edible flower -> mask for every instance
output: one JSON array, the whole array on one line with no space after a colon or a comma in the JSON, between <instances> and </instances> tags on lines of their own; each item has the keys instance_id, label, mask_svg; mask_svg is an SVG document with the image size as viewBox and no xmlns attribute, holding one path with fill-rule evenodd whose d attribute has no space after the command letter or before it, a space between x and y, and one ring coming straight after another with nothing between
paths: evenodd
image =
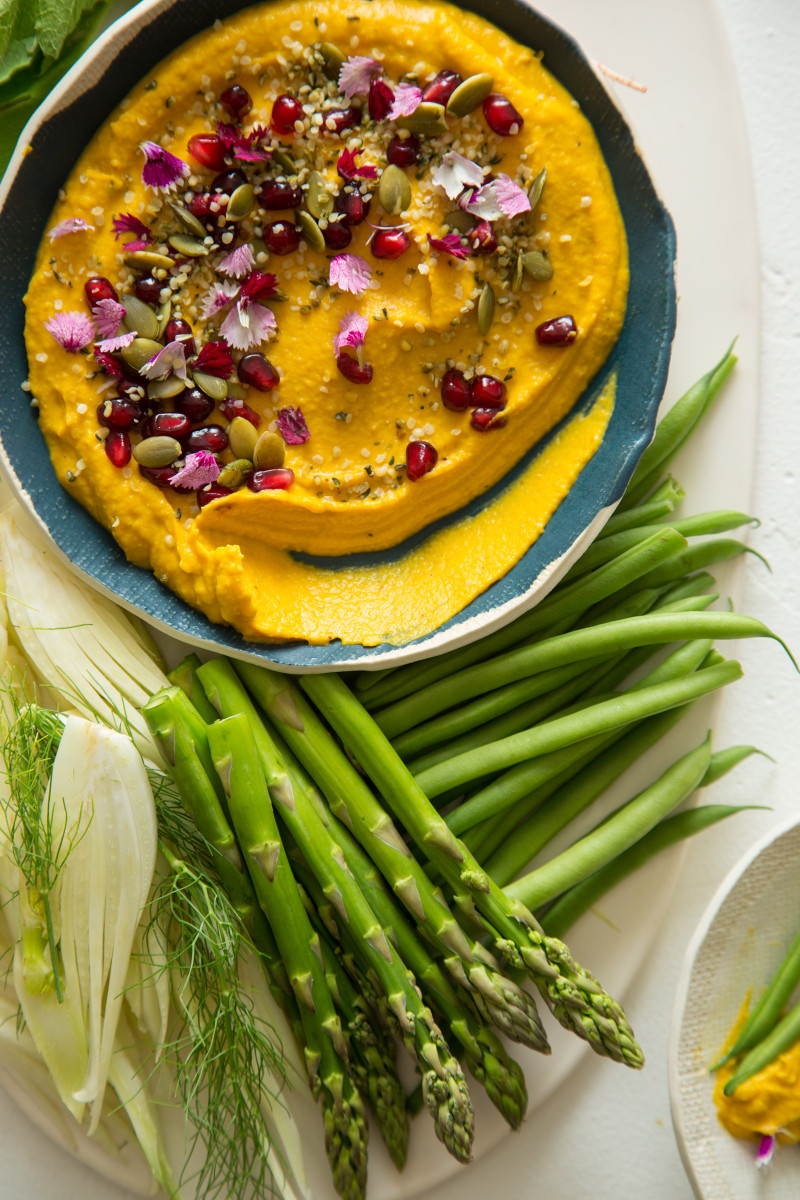
<instances>
[{"instance_id":1,"label":"edible flower","mask_svg":"<svg viewBox=\"0 0 800 1200\"><path fill-rule=\"evenodd\" d=\"M455 200L466 187L479 188L483 182L483 171L481 167L456 151L448 151L443 156L442 163L432 177L433 184L442 188L449 199Z\"/></svg>"},{"instance_id":2,"label":"edible flower","mask_svg":"<svg viewBox=\"0 0 800 1200\"><path fill-rule=\"evenodd\" d=\"M310 432L300 408L289 406L278 411L277 418L277 425L284 442L292 445L305 443L310 437Z\"/></svg>"},{"instance_id":3,"label":"edible flower","mask_svg":"<svg viewBox=\"0 0 800 1200\"><path fill-rule=\"evenodd\" d=\"M392 107L394 99L394 93L387 83L381 79L373 79L370 83L368 95L368 109L371 119L377 121L387 117Z\"/></svg>"},{"instance_id":4,"label":"edible flower","mask_svg":"<svg viewBox=\"0 0 800 1200\"><path fill-rule=\"evenodd\" d=\"M352 310L343 317L339 324L339 332L334 335L333 342L334 352L337 357L345 346L358 348L363 346L369 323L367 318Z\"/></svg>"},{"instance_id":5,"label":"edible flower","mask_svg":"<svg viewBox=\"0 0 800 1200\"><path fill-rule=\"evenodd\" d=\"M145 185L157 190L168 190L182 178L190 173L189 165L154 142L145 140L139 147L145 155L145 162L142 172L142 179Z\"/></svg>"},{"instance_id":6,"label":"edible flower","mask_svg":"<svg viewBox=\"0 0 800 1200\"><path fill-rule=\"evenodd\" d=\"M388 120L396 120L401 117L411 115L421 103L422 95L421 89L414 85L406 83L400 83L395 90L393 103L388 115Z\"/></svg>"},{"instance_id":7,"label":"edible flower","mask_svg":"<svg viewBox=\"0 0 800 1200\"><path fill-rule=\"evenodd\" d=\"M96 348L101 354L113 354L130 345L135 339L137 335L135 331L131 331L105 338L99 341Z\"/></svg>"},{"instance_id":8,"label":"edible flower","mask_svg":"<svg viewBox=\"0 0 800 1200\"><path fill-rule=\"evenodd\" d=\"M209 319L228 305L232 299L239 294L239 286L227 280L214 285L210 293L203 301L202 312L204 318Z\"/></svg>"},{"instance_id":9,"label":"edible flower","mask_svg":"<svg viewBox=\"0 0 800 1200\"><path fill-rule=\"evenodd\" d=\"M484 220L491 221L503 216L512 217L531 210L531 206L529 198L525 191L512 181L508 175L500 175L497 179L491 180L474 192L464 207L467 212Z\"/></svg>"},{"instance_id":10,"label":"edible flower","mask_svg":"<svg viewBox=\"0 0 800 1200\"><path fill-rule=\"evenodd\" d=\"M249 273L255 265L255 259L251 247L248 243L244 243L229 254L219 263L218 270L227 276L240 277Z\"/></svg>"},{"instance_id":11,"label":"edible flower","mask_svg":"<svg viewBox=\"0 0 800 1200\"><path fill-rule=\"evenodd\" d=\"M112 229L116 240L124 233L134 233L134 240L125 243L125 247L128 252L133 252L143 249L153 240L149 227L132 213L117 214L112 221Z\"/></svg>"},{"instance_id":12,"label":"edible flower","mask_svg":"<svg viewBox=\"0 0 800 1200\"><path fill-rule=\"evenodd\" d=\"M365 179L377 179L377 168L372 164L359 165L357 161L361 154L361 150L351 150L347 148L341 152L337 161L337 172L344 180Z\"/></svg>"},{"instance_id":13,"label":"edible flower","mask_svg":"<svg viewBox=\"0 0 800 1200\"><path fill-rule=\"evenodd\" d=\"M139 373L148 379L164 379L171 373L181 380L186 380L185 344L181 341L176 339L167 343L161 350L141 367Z\"/></svg>"},{"instance_id":14,"label":"edible flower","mask_svg":"<svg viewBox=\"0 0 800 1200\"><path fill-rule=\"evenodd\" d=\"M82 218L67 218L57 224L49 230L47 235L51 243L61 237L74 232L89 230L96 228Z\"/></svg>"},{"instance_id":15,"label":"edible flower","mask_svg":"<svg viewBox=\"0 0 800 1200\"><path fill-rule=\"evenodd\" d=\"M108 339L113 338L121 322L126 315L124 306L114 299L109 298L99 301L92 309L92 316L100 339Z\"/></svg>"},{"instance_id":16,"label":"edible flower","mask_svg":"<svg viewBox=\"0 0 800 1200\"><path fill-rule=\"evenodd\" d=\"M215 340L204 344L199 353L192 363L192 369L220 378L229 378L234 368L234 363L227 346L223 340Z\"/></svg>"},{"instance_id":17,"label":"edible flower","mask_svg":"<svg viewBox=\"0 0 800 1200\"><path fill-rule=\"evenodd\" d=\"M760 1141L759 1147L756 1158L756 1165L759 1169L767 1167L771 1161L776 1147L776 1137L773 1135L763 1135Z\"/></svg>"},{"instance_id":18,"label":"edible flower","mask_svg":"<svg viewBox=\"0 0 800 1200\"><path fill-rule=\"evenodd\" d=\"M364 291L368 286L372 276L372 271L369 265L362 257L352 254L342 254L334 257L330 262L329 279L331 286L336 286L342 291L356 294Z\"/></svg>"},{"instance_id":19,"label":"edible flower","mask_svg":"<svg viewBox=\"0 0 800 1200\"><path fill-rule=\"evenodd\" d=\"M258 162L267 161L271 157L271 153L268 149L259 148L257 144L268 134L262 125L257 126L247 135L242 134L237 127L218 120L216 124L216 132L220 139L228 150L232 150L235 156L244 161Z\"/></svg>"},{"instance_id":20,"label":"edible flower","mask_svg":"<svg viewBox=\"0 0 800 1200\"><path fill-rule=\"evenodd\" d=\"M76 311L58 312L45 323L45 328L62 347L69 353L76 353L88 346L94 339L95 335L94 325L91 320L86 314Z\"/></svg>"},{"instance_id":21,"label":"edible flower","mask_svg":"<svg viewBox=\"0 0 800 1200\"><path fill-rule=\"evenodd\" d=\"M241 286L239 297L220 327L221 335L232 348L243 350L247 350L261 343L276 326L276 320L271 310L260 303L277 295L276 277L272 274L253 271Z\"/></svg>"},{"instance_id":22,"label":"edible flower","mask_svg":"<svg viewBox=\"0 0 800 1200\"><path fill-rule=\"evenodd\" d=\"M349 56L341 68L338 82L340 91L348 98L361 94L367 94L372 80L382 74L383 69L380 63L373 59L366 56Z\"/></svg>"},{"instance_id":23,"label":"edible flower","mask_svg":"<svg viewBox=\"0 0 800 1200\"><path fill-rule=\"evenodd\" d=\"M440 238L434 237L428 234L428 242L432 249L447 253L458 259L464 259L468 257L470 252L468 247L463 242L459 234L455 233L449 233Z\"/></svg>"},{"instance_id":24,"label":"edible flower","mask_svg":"<svg viewBox=\"0 0 800 1200\"><path fill-rule=\"evenodd\" d=\"M212 452L202 450L186 455L184 466L168 478L170 484L194 489L198 489L216 481L220 472L220 468Z\"/></svg>"}]
</instances>

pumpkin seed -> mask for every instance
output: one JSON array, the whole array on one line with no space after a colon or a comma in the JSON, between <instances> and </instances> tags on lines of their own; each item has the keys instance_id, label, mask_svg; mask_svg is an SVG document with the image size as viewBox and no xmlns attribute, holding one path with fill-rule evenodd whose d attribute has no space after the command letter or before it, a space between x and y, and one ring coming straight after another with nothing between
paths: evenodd
<instances>
[{"instance_id":1,"label":"pumpkin seed","mask_svg":"<svg viewBox=\"0 0 800 1200\"><path fill-rule=\"evenodd\" d=\"M168 241L169 245L179 254L186 257L201 257L209 255L209 247L199 240L184 234L174 234L169 236Z\"/></svg>"},{"instance_id":2,"label":"pumpkin seed","mask_svg":"<svg viewBox=\"0 0 800 1200\"><path fill-rule=\"evenodd\" d=\"M333 198L328 188L327 182L322 174L315 170L310 173L307 183L305 196L308 212L317 220L324 216L328 216L333 211Z\"/></svg>"},{"instance_id":3,"label":"pumpkin seed","mask_svg":"<svg viewBox=\"0 0 800 1200\"><path fill-rule=\"evenodd\" d=\"M225 219L236 221L241 220L249 214L253 207L255 195L253 185L246 183L236 188L230 197L225 213Z\"/></svg>"},{"instance_id":4,"label":"pumpkin seed","mask_svg":"<svg viewBox=\"0 0 800 1200\"><path fill-rule=\"evenodd\" d=\"M231 399L239 399L244 400L247 395L247 391L237 381L228 381L227 386L227 396Z\"/></svg>"},{"instance_id":5,"label":"pumpkin seed","mask_svg":"<svg viewBox=\"0 0 800 1200\"><path fill-rule=\"evenodd\" d=\"M382 172L378 187L378 200L385 212L391 214L402 212L410 206L412 196L410 183L406 174L399 166L391 164Z\"/></svg>"},{"instance_id":6,"label":"pumpkin seed","mask_svg":"<svg viewBox=\"0 0 800 1200\"><path fill-rule=\"evenodd\" d=\"M341 68L345 61L345 56L339 47L330 42L323 42L318 44L315 48L318 52L322 60L324 73L328 78L338 80Z\"/></svg>"},{"instance_id":7,"label":"pumpkin seed","mask_svg":"<svg viewBox=\"0 0 800 1200\"><path fill-rule=\"evenodd\" d=\"M396 124L400 127L415 133L432 136L447 132L447 125L444 106L438 103L423 101L411 114L397 119Z\"/></svg>"},{"instance_id":8,"label":"pumpkin seed","mask_svg":"<svg viewBox=\"0 0 800 1200\"><path fill-rule=\"evenodd\" d=\"M542 253L538 251L528 251L522 257L523 265L526 272L536 281L546 281L552 278L553 274L553 266L549 259Z\"/></svg>"},{"instance_id":9,"label":"pumpkin seed","mask_svg":"<svg viewBox=\"0 0 800 1200\"><path fill-rule=\"evenodd\" d=\"M245 458L239 458L225 465L220 472L217 481L220 485L234 489L239 487L253 471L253 463Z\"/></svg>"},{"instance_id":10,"label":"pumpkin seed","mask_svg":"<svg viewBox=\"0 0 800 1200\"><path fill-rule=\"evenodd\" d=\"M132 448L133 456L140 465L153 468L167 466L174 462L182 453L181 444L175 439L168 436L154 436L145 439Z\"/></svg>"},{"instance_id":11,"label":"pumpkin seed","mask_svg":"<svg viewBox=\"0 0 800 1200\"><path fill-rule=\"evenodd\" d=\"M159 322L155 311L146 303L133 294L125 294L119 299L125 310L123 323L129 332L136 332L140 337L154 339L158 333Z\"/></svg>"},{"instance_id":12,"label":"pumpkin seed","mask_svg":"<svg viewBox=\"0 0 800 1200\"><path fill-rule=\"evenodd\" d=\"M521 252L517 254L511 284L511 288L512 292L518 292L522 283L524 272L523 254Z\"/></svg>"},{"instance_id":13,"label":"pumpkin seed","mask_svg":"<svg viewBox=\"0 0 800 1200\"><path fill-rule=\"evenodd\" d=\"M250 243L251 250L257 262L265 262L267 258L260 258L261 254L268 256L269 252L265 242L260 238L253 238Z\"/></svg>"},{"instance_id":14,"label":"pumpkin seed","mask_svg":"<svg viewBox=\"0 0 800 1200\"><path fill-rule=\"evenodd\" d=\"M491 92L494 77L486 73L480 73L471 76L464 80L452 93L447 104L447 114L459 118L463 118L477 108Z\"/></svg>"},{"instance_id":15,"label":"pumpkin seed","mask_svg":"<svg viewBox=\"0 0 800 1200\"><path fill-rule=\"evenodd\" d=\"M149 272L158 269L169 270L176 265L174 259L153 251L139 250L125 255L124 260L125 264L141 272Z\"/></svg>"},{"instance_id":16,"label":"pumpkin seed","mask_svg":"<svg viewBox=\"0 0 800 1200\"><path fill-rule=\"evenodd\" d=\"M144 337L136 337L130 345L120 350L120 355L127 364L137 371L164 348L162 344L152 339Z\"/></svg>"},{"instance_id":17,"label":"pumpkin seed","mask_svg":"<svg viewBox=\"0 0 800 1200\"><path fill-rule=\"evenodd\" d=\"M193 371L192 373L194 384L208 396L217 402L220 402L226 398L228 390L228 386L225 380L201 371Z\"/></svg>"},{"instance_id":18,"label":"pumpkin seed","mask_svg":"<svg viewBox=\"0 0 800 1200\"><path fill-rule=\"evenodd\" d=\"M445 215L445 221L450 228L462 233L466 233L474 226L475 220L472 216L459 208Z\"/></svg>"},{"instance_id":19,"label":"pumpkin seed","mask_svg":"<svg viewBox=\"0 0 800 1200\"><path fill-rule=\"evenodd\" d=\"M296 222L304 239L311 250L318 253L323 253L325 249L325 241L321 229L311 214L301 210L297 210L295 216Z\"/></svg>"},{"instance_id":20,"label":"pumpkin seed","mask_svg":"<svg viewBox=\"0 0 800 1200\"><path fill-rule=\"evenodd\" d=\"M533 212L540 201L546 180L546 168L543 168L535 178L532 183L529 189L528 196L531 206L531 212Z\"/></svg>"},{"instance_id":21,"label":"pumpkin seed","mask_svg":"<svg viewBox=\"0 0 800 1200\"><path fill-rule=\"evenodd\" d=\"M172 311L172 300L168 299L158 307L157 314L158 328L156 336L158 338L162 337L170 320Z\"/></svg>"},{"instance_id":22,"label":"pumpkin seed","mask_svg":"<svg viewBox=\"0 0 800 1200\"><path fill-rule=\"evenodd\" d=\"M246 459L251 462L255 462L255 450L259 437L257 429L249 420L238 415L230 422L227 430L230 449L237 459Z\"/></svg>"},{"instance_id":23,"label":"pumpkin seed","mask_svg":"<svg viewBox=\"0 0 800 1200\"><path fill-rule=\"evenodd\" d=\"M297 167L293 158L285 148L279 147L272 150L272 161L277 164L289 175L293 175L297 173Z\"/></svg>"},{"instance_id":24,"label":"pumpkin seed","mask_svg":"<svg viewBox=\"0 0 800 1200\"><path fill-rule=\"evenodd\" d=\"M148 383L147 388L147 393L148 399L159 401L172 398L180 394L186 388L186 383L174 374L165 379L155 380Z\"/></svg>"},{"instance_id":25,"label":"pumpkin seed","mask_svg":"<svg viewBox=\"0 0 800 1200\"><path fill-rule=\"evenodd\" d=\"M477 308L478 327L481 334L485 336L488 332L492 324L495 310L495 297L491 285L487 282L484 286L480 295Z\"/></svg>"},{"instance_id":26,"label":"pumpkin seed","mask_svg":"<svg viewBox=\"0 0 800 1200\"><path fill-rule=\"evenodd\" d=\"M285 457L285 445L282 438L274 432L264 432L257 438L253 459L255 467L260 470L273 469L283 466Z\"/></svg>"},{"instance_id":27,"label":"pumpkin seed","mask_svg":"<svg viewBox=\"0 0 800 1200\"><path fill-rule=\"evenodd\" d=\"M168 201L169 206L185 230L191 234L202 240L206 236L207 231L201 222L191 212L175 202Z\"/></svg>"}]
</instances>

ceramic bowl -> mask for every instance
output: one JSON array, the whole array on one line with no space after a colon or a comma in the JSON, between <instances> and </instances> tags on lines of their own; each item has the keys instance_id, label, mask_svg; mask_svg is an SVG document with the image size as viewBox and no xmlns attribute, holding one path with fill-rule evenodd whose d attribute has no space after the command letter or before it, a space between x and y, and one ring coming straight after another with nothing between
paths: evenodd
<instances>
[{"instance_id":1,"label":"ceramic bowl","mask_svg":"<svg viewBox=\"0 0 800 1200\"><path fill-rule=\"evenodd\" d=\"M97 588L166 633L200 648L271 662L283 670L327 670L339 667L380 668L409 661L471 641L510 621L544 596L598 531L621 496L641 453L651 438L666 378L675 321L674 232L670 217L659 199L626 122L584 54L568 35L519 0L466 0L462 7L479 13L522 43L543 52L546 66L578 100L595 130L613 178L627 233L630 257L630 289L626 318L617 346L579 405L615 370L618 376L616 405L602 443L529 551L500 579L437 630L405 646L312 646L300 643L258 646L193 610L146 571L130 565L112 537L59 486L21 384L27 376L21 305L39 244L58 192L78 155L104 119L148 69L201 29L242 7L240 0L145 0L114 25L88 51L31 119L0 190L0 397L0 464L13 490L80 575ZM498 486L449 519L459 519L483 508L528 465L542 447L540 442ZM431 526L415 539L376 557L398 557L439 526ZM373 554L327 561L334 566L376 560Z\"/></svg>"}]
</instances>

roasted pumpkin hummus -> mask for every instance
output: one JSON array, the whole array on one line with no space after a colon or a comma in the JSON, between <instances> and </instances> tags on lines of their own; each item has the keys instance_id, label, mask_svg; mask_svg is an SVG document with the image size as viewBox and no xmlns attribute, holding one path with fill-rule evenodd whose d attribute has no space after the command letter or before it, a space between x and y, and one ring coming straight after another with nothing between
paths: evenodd
<instances>
[{"instance_id":1,"label":"roasted pumpkin hummus","mask_svg":"<svg viewBox=\"0 0 800 1200\"><path fill-rule=\"evenodd\" d=\"M613 399L607 396L567 427L500 513L454 523L386 566L336 568L338 556L395 547L488 490L572 408L616 341L628 293L626 237L611 182L591 126L537 56L482 20L446 4L390 0L286 0L245 10L195 38L154 69L108 119L73 169L43 240L26 301L30 386L59 480L111 532L132 562L149 568L188 602L254 639L402 641L436 627L507 570L529 547L601 441ZM297 552L333 559L330 568L296 558Z\"/></svg>"}]
</instances>

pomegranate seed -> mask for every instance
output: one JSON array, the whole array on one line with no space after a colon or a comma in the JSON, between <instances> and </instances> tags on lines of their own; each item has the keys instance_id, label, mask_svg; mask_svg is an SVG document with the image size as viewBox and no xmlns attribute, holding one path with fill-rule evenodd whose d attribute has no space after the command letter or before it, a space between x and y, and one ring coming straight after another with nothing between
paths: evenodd
<instances>
[{"instance_id":1,"label":"pomegranate seed","mask_svg":"<svg viewBox=\"0 0 800 1200\"><path fill-rule=\"evenodd\" d=\"M567 345L573 342L577 336L578 331L573 318L570 314L559 317L553 318L537 326L535 331L537 339L540 345Z\"/></svg>"},{"instance_id":2,"label":"pomegranate seed","mask_svg":"<svg viewBox=\"0 0 800 1200\"><path fill-rule=\"evenodd\" d=\"M204 221L214 216L211 210L211 204L215 197L210 193L201 193L193 196L187 205L188 210L197 218Z\"/></svg>"},{"instance_id":3,"label":"pomegranate seed","mask_svg":"<svg viewBox=\"0 0 800 1200\"><path fill-rule=\"evenodd\" d=\"M345 109L337 109L329 110L323 113L323 123L321 127L322 134L339 135L345 130L360 124L362 115L361 109L355 106L351 106Z\"/></svg>"},{"instance_id":4,"label":"pomegranate seed","mask_svg":"<svg viewBox=\"0 0 800 1200\"><path fill-rule=\"evenodd\" d=\"M425 441L417 441L409 443L406 453L406 467L409 480L414 481L431 471L436 465L438 458L438 453L433 445Z\"/></svg>"},{"instance_id":5,"label":"pomegranate seed","mask_svg":"<svg viewBox=\"0 0 800 1200\"><path fill-rule=\"evenodd\" d=\"M178 468L174 465L169 465L161 467L147 467L139 465L139 470L142 476L159 487L164 488L171 487L170 481L170 477L176 473ZM178 486L175 490L183 494L189 493L192 489Z\"/></svg>"},{"instance_id":6,"label":"pomegranate seed","mask_svg":"<svg viewBox=\"0 0 800 1200\"><path fill-rule=\"evenodd\" d=\"M240 381L247 386L251 386L262 392L270 392L280 383L280 376L272 364L261 353L248 353L242 357L238 365L238 376Z\"/></svg>"},{"instance_id":7,"label":"pomegranate seed","mask_svg":"<svg viewBox=\"0 0 800 1200\"><path fill-rule=\"evenodd\" d=\"M167 413L158 413L149 418L142 427L142 433L145 438L155 436L169 436L179 440L188 434L190 429L190 419L182 412L169 412Z\"/></svg>"},{"instance_id":8,"label":"pomegranate seed","mask_svg":"<svg viewBox=\"0 0 800 1200\"><path fill-rule=\"evenodd\" d=\"M493 228L487 220L479 220L466 234L467 241L471 250L475 254L484 256L494 253L497 249L498 243Z\"/></svg>"},{"instance_id":9,"label":"pomegranate seed","mask_svg":"<svg viewBox=\"0 0 800 1200\"><path fill-rule=\"evenodd\" d=\"M289 254L297 250L301 240L301 234L293 223L285 221L278 221L264 225L262 235L264 241L269 250L280 256Z\"/></svg>"},{"instance_id":10,"label":"pomegranate seed","mask_svg":"<svg viewBox=\"0 0 800 1200\"><path fill-rule=\"evenodd\" d=\"M344 218L331 220L323 231L324 241L328 247L335 250L341 250L347 247L350 243L352 239L352 233L348 224Z\"/></svg>"},{"instance_id":11,"label":"pomegranate seed","mask_svg":"<svg viewBox=\"0 0 800 1200\"><path fill-rule=\"evenodd\" d=\"M523 125L523 118L507 98L502 93L491 93L483 102L483 114L490 129L499 136L509 136L517 134Z\"/></svg>"},{"instance_id":12,"label":"pomegranate seed","mask_svg":"<svg viewBox=\"0 0 800 1200\"><path fill-rule=\"evenodd\" d=\"M286 490L290 488L294 481L294 472L289 468L276 468L253 471L248 479L248 486L250 490L257 493L262 491L279 489Z\"/></svg>"},{"instance_id":13,"label":"pomegranate seed","mask_svg":"<svg viewBox=\"0 0 800 1200\"><path fill-rule=\"evenodd\" d=\"M295 122L302 121L304 115L302 105L295 97L285 94L277 97L273 104L271 120L271 126L274 132L280 136L290 136L295 134Z\"/></svg>"},{"instance_id":14,"label":"pomegranate seed","mask_svg":"<svg viewBox=\"0 0 800 1200\"><path fill-rule=\"evenodd\" d=\"M131 443L127 432L123 430L113 430L105 440L105 452L112 465L118 468L126 467L131 459Z\"/></svg>"},{"instance_id":15,"label":"pomegranate seed","mask_svg":"<svg viewBox=\"0 0 800 1200\"><path fill-rule=\"evenodd\" d=\"M232 169L224 172L216 176L212 183L212 192L220 192L229 197L235 190L247 182L247 179L244 173L236 169ZM219 196L212 196L211 200L219 203ZM215 215L211 209L209 215ZM223 203L227 206L227 200Z\"/></svg>"},{"instance_id":16,"label":"pomegranate seed","mask_svg":"<svg viewBox=\"0 0 800 1200\"><path fill-rule=\"evenodd\" d=\"M371 382L373 375L373 366L369 363L359 364L358 360L341 351L336 360L337 366L340 372L352 383L365 384Z\"/></svg>"},{"instance_id":17,"label":"pomegranate seed","mask_svg":"<svg viewBox=\"0 0 800 1200\"><path fill-rule=\"evenodd\" d=\"M196 500L199 508L201 509L214 500L233 494L233 490L215 482L201 489L196 492Z\"/></svg>"},{"instance_id":18,"label":"pomegranate seed","mask_svg":"<svg viewBox=\"0 0 800 1200\"><path fill-rule=\"evenodd\" d=\"M177 411L184 414L189 420L191 424L198 424L207 419L213 411L215 406L214 401L198 388L190 388L172 400Z\"/></svg>"},{"instance_id":19,"label":"pomegranate seed","mask_svg":"<svg viewBox=\"0 0 800 1200\"><path fill-rule=\"evenodd\" d=\"M155 305L160 302L160 294L164 283L150 276L141 276L136 281L134 287L135 295L141 300L148 304Z\"/></svg>"},{"instance_id":20,"label":"pomegranate seed","mask_svg":"<svg viewBox=\"0 0 800 1200\"><path fill-rule=\"evenodd\" d=\"M226 147L220 138L215 134L198 134L190 138L188 144L188 150L191 156L204 167L218 172L224 170L226 163Z\"/></svg>"},{"instance_id":21,"label":"pomegranate seed","mask_svg":"<svg viewBox=\"0 0 800 1200\"><path fill-rule=\"evenodd\" d=\"M137 403L141 403L145 395L145 381L137 374L132 378L125 378L117 381L117 390L120 395ZM128 369L126 364L119 364L124 366Z\"/></svg>"},{"instance_id":22,"label":"pomegranate seed","mask_svg":"<svg viewBox=\"0 0 800 1200\"><path fill-rule=\"evenodd\" d=\"M127 430L134 427L141 419L142 415L138 405L133 400L118 398L101 401L97 408L97 417L100 425L110 429Z\"/></svg>"},{"instance_id":23,"label":"pomegranate seed","mask_svg":"<svg viewBox=\"0 0 800 1200\"><path fill-rule=\"evenodd\" d=\"M503 409L506 405L506 387L502 380L494 376L483 374L475 377L472 383L471 390L472 394L470 404L476 408L489 408L496 411Z\"/></svg>"},{"instance_id":24,"label":"pomegranate seed","mask_svg":"<svg viewBox=\"0 0 800 1200\"><path fill-rule=\"evenodd\" d=\"M227 399L221 403L222 412L226 418L230 421L239 416L251 422L255 427L259 427L261 422L261 416L241 399Z\"/></svg>"},{"instance_id":25,"label":"pomegranate seed","mask_svg":"<svg viewBox=\"0 0 800 1200\"><path fill-rule=\"evenodd\" d=\"M420 150L420 138L413 133L410 137L403 138L396 136L389 142L386 152L388 162L402 168L413 166L418 161Z\"/></svg>"},{"instance_id":26,"label":"pomegranate seed","mask_svg":"<svg viewBox=\"0 0 800 1200\"><path fill-rule=\"evenodd\" d=\"M260 202L265 209L275 210L295 209L301 205L303 198L302 189L294 187L286 181L272 181L266 183L260 193Z\"/></svg>"},{"instance_id":27,"label":"pomegranate seed","mask_svg":"<svg viewBox=\"0 0 800 1200\"><path fill-rule=\"evenodd\" d=\"M183 318L176 318L168 323L164 332L164 341L169 342L180 338L191 336L192 332L191 326Z\"/></svg>"},{"instance_id":28,"label":"pomegranate seed","mask_svg":"<svg viewBox=\"0 0 800 1200\"><path fill-rule=\"evenodd\" d=\"M445 373L442 379L440 387L442 401L445 407L452 411L463 411L470 405L472 397L472 390L471 385L466 379L463 373L456 368L450 368Z\"/></svg>"},{"instance_id":29,"label":"pomegranate seed","mask_svg":"<svg viewBox=\"0 0 800 1200\"><path fill-rule=\"evenodd\" d=\"M395 94L385 81L376 78L370 81L368 96L368 111L372 121L378 121L384 119L391 109Z\"/></svg>"},{"instance_id":30,"label":"pomegranate seed","mask_svg":"<svg viewBox=\"0 0 800 1200\"><path fill-rule=\"evenodd\" d=\"M252 110L252 98L246 89L238 84L234 84L220 95L220 101L223 106L236 120L240 120Z\"/></svg>"},{"instance_id":31,"label":"pomegranate seed","mask_svg":"<svg viewBox=\"0 0 800 1200\"><path fill-rule=\"evenodd\" d=\"M403 255L410 245L410 238L406 231L398 227L381 229L376 232L371 244L371 250L374 257L381 259L396 259Z\"/></svg>"},{"instance_id":32,"label":"pomegranate seed","mask_svg":"<svg viewBox=\"0 0 800 1200\"><path fill-rule=\"evenodd\" d=\"M499 415L499 409L484 407L474 409L471 415L471 425L476 429L480 431L484 431L488 429L503 427L506 423L506 418Z\"/></svg>"},{"instance_id":33,"label":"pomegranate seed","mask_svg":"<svg viewBox=\"0 0 800 1200\"><path fill-rule=\"evenodd\" d=\"M446 106L452 94L462 81L462 77L458 72L444 68L437 74L435 78L422 89L422 101L440 104Z\"/></svg>"},{"instance_id":34,"label":"pomegranate seed","mask_svg":"<svg viewBox=\"0 0 800 1200\"><path fill-rule=\"evenodd\" d=\"M366 219L370 206L370 197L362 195L359 191L346 189L338 194L335 203L336 211L341 214L342 218L348 225L353 226L360 224Z\"/></svg>"},{"instance_id":35,"label":"pomegranate seed","mask_svg":"<svg viewBox=\"0 0 800 1200\"><path fill-rule=\"evenodd\" d=\"M204 450L214 453L220 453L228 447L228 434L220 425L211 424L192 431L186 436L183 444L186 453Z\"/></svg>"},{"instance_id":36,"label":"pomegranate seed","mask_svg":"<svg viewBox=\"0 0 800 1200\"><path fill-rule=\"evenodd\" d=\"M84 291L89 304L93 306L97 305L100 301L109 299L118 301L118 294L116 290L109 280L104 277L92 277L87 279L84 285Z\"/></svg>"}]
</instances>

